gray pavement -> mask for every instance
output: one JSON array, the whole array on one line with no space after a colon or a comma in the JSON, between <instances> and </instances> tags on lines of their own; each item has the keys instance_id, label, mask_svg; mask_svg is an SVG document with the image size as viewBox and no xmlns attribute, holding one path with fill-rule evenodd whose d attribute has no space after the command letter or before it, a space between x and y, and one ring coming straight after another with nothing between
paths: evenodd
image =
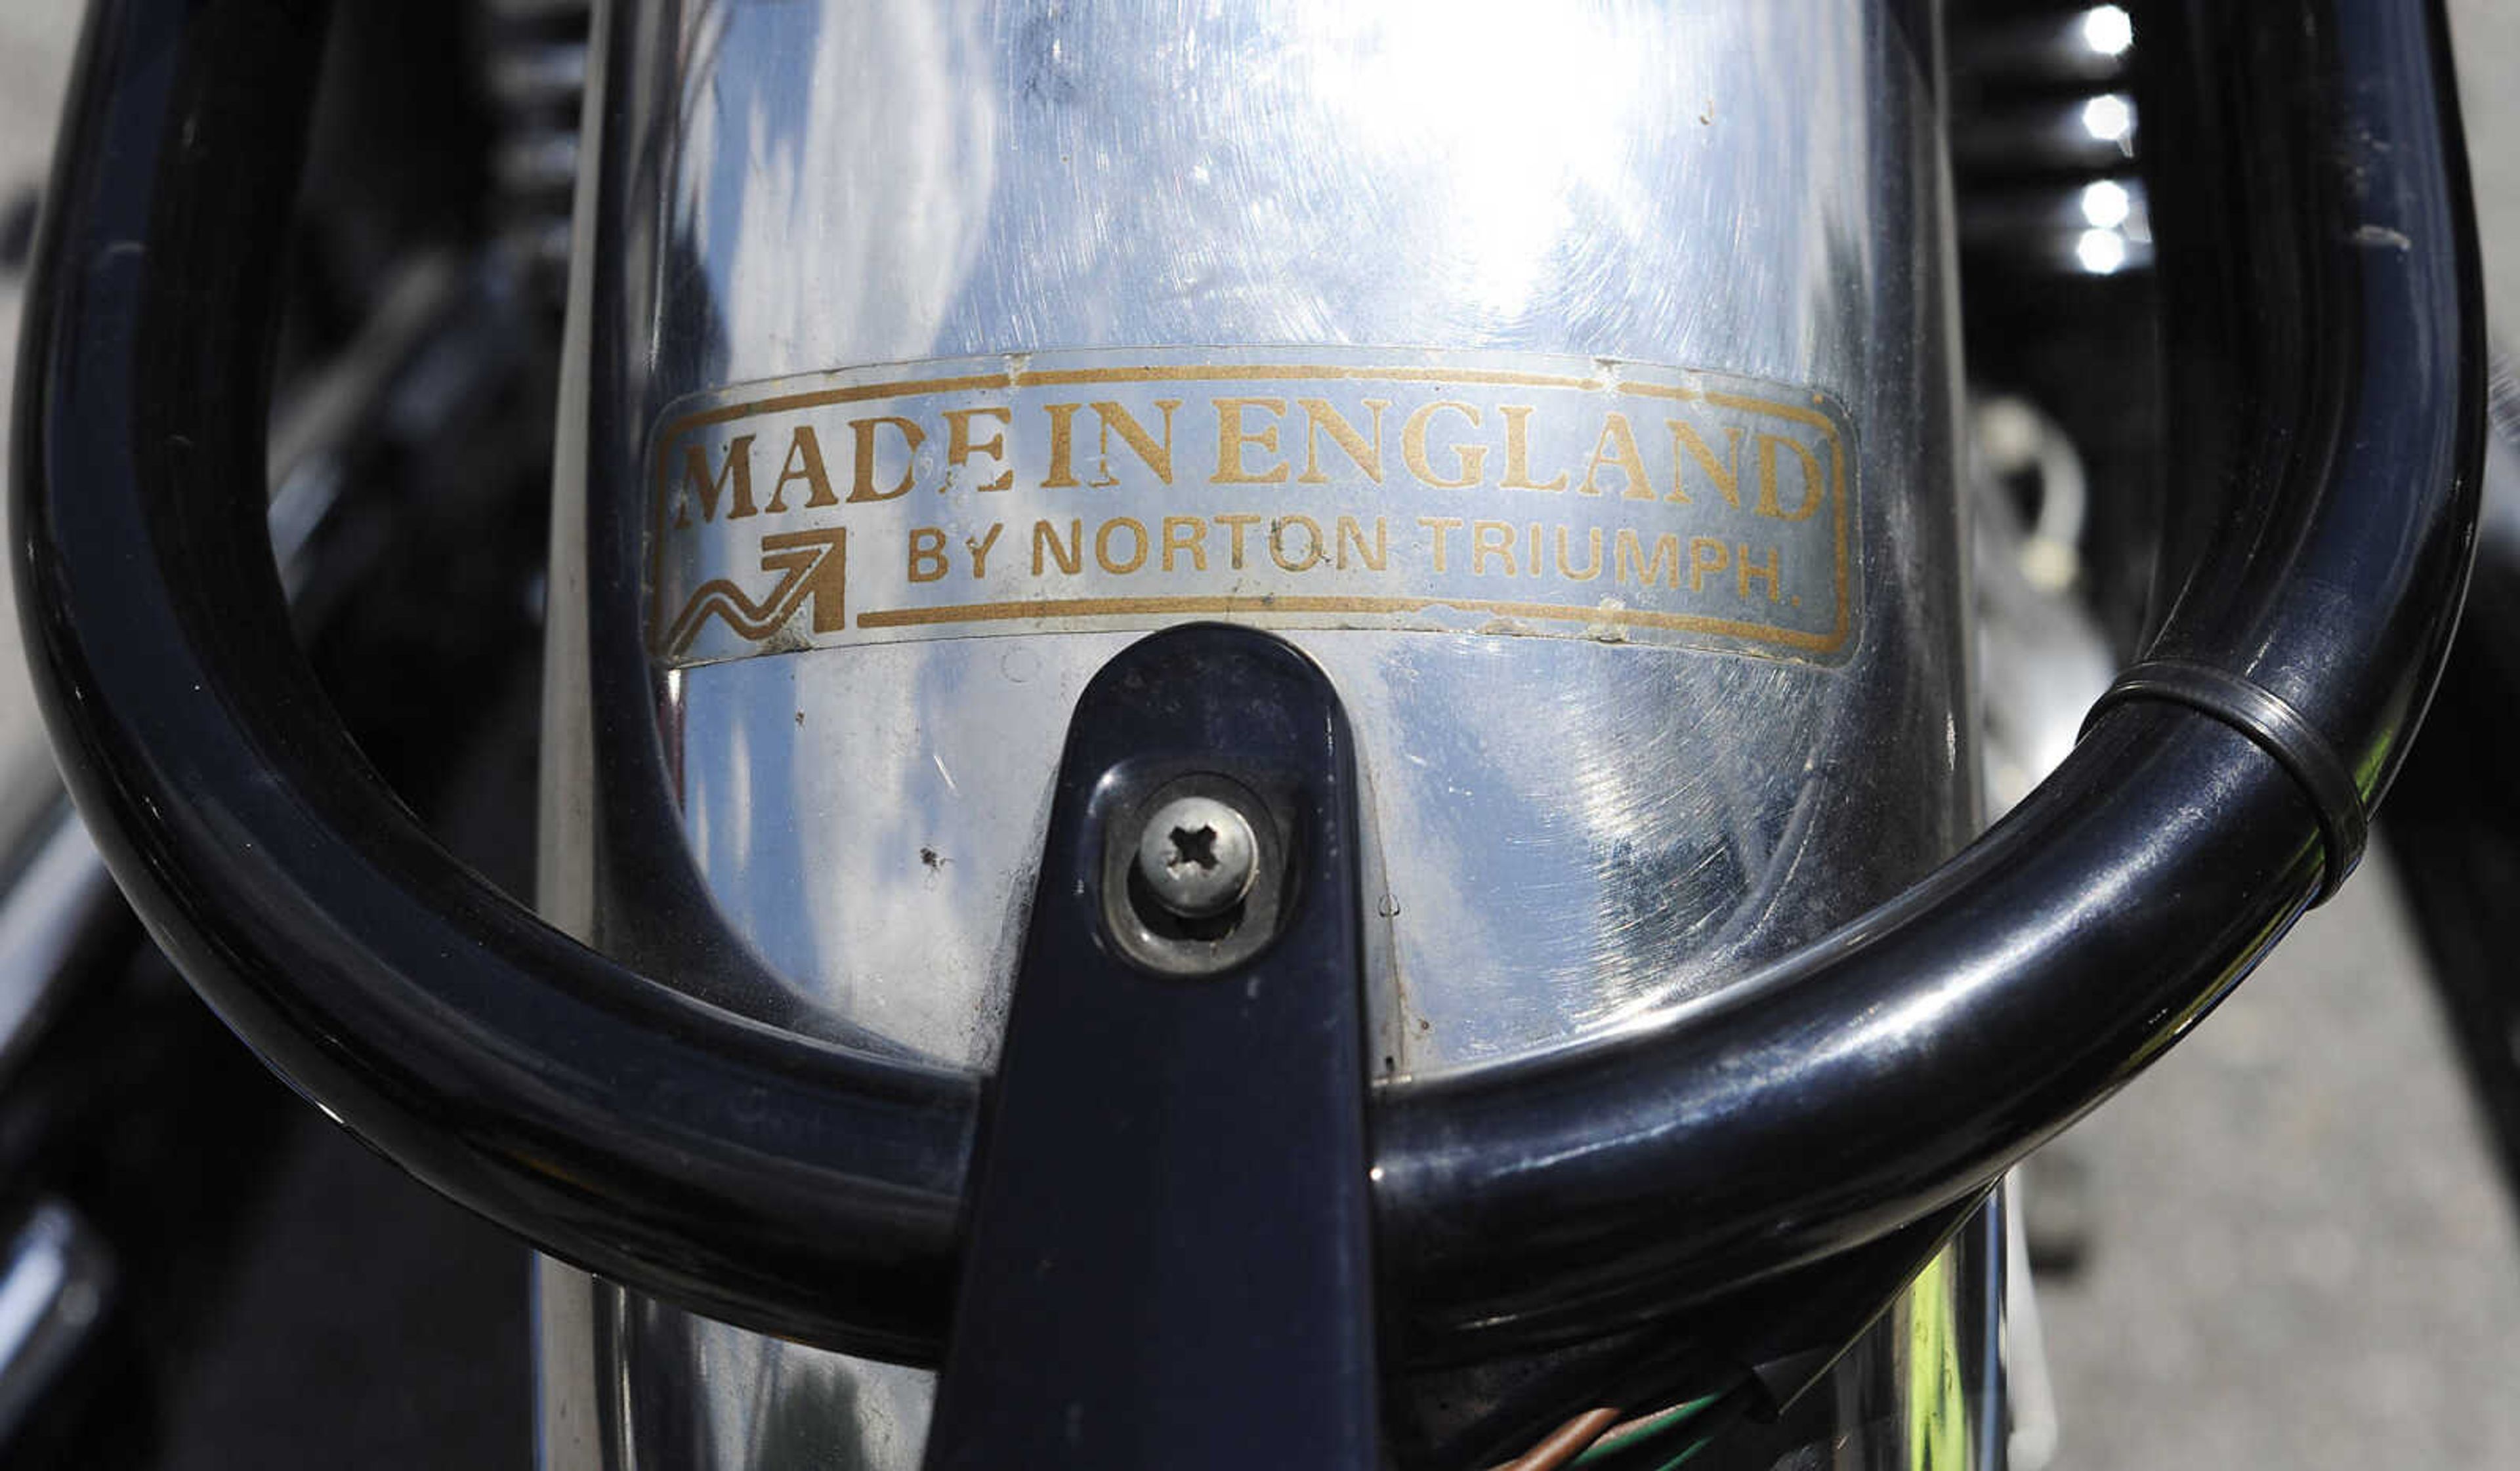
<instances>
[{"instance_id":1,"label":"gray pavement","mask_svg":"<svg viewBox=\"0 0 2520 1471\"><path fill-rule=\"evenodd\" d=\"M2173 1054L2065 1138L2088 1168L2093 1209L2092 1255L2077 1277L2043 1284L2042 1306L2062 1428L2058 1471L2145 1471L2172 1467L2478 1468L2520 1466L2520 1239L2384 860L2370 862L2335 903L2310 916L2265 967ZM2489 297L2498 321L2520 320L2520 7L2509 0L2451 0Z\"/></svg>"},{"instance_id":2,"label":"gray pavement","mask_svg":"<svg viewBox=\"0 0 2520 1471\"><path fill-rule=\"evenodd\" d=\"M2520 323L2520 5L2508 0L2450 0L2452 39L2458 54L2462 110L2466 118L2473 189L2485 262L2490 312L2498 324ZM2506 342L2514 330L2504 327Z\"/></svg>"},{"instance_id":3,"label":"gray pavement","mask_svg":"<svg viewBox=\"0 0 2520 1471\"><path fill-rule=\"evenodd\" d=\"M2090 1170L2094 1226L2092 1255L2078 1275L2044 1288L2048 1343L2057 1379L2064 1471L2256 1466L2488 1468L2520 1465L2520 1234L2492 1169L2384 863L2374 861L2337 902L2310 918L2268 966L2172 1056L2068 1137ZM2491 293L2506 321L2520 310L2520 7L2509 0L2452 0ZM0 190L41 174L72 31L71 7L20 2L0 13ZM0 603L0 767L33 728ZM0 345L14 340L20 284L0 279Z\"/></svg>"},{"instance_id":4,"label":"gray pavement","mask_svg":"<svg viewBox=\"0 0 2520 1471\"><path fill-rule=\"evenodd\" d=\"M2087 1169L2092 1216L2091 1255L2072 1278L2043 1280L2041 1302L2061 1424L2059 1471L2146 1471L2167 1467L2479 1468L2520 1465L2520 1232L2482 1138L2383 855L2368 863L2334 903L2309 916L2273 958L2169 1057L2059 1142Z\"/></svg>"},{"instance_id":5,"label":"gray pavement","mask_svg":"<svg viewBox=\"0 0 2520 1471\"><path fill-rule=\"evenodd\" d=\"M19 1L0 9L0 198L15 193L22 185L42 183L66 82L66 70L75 38L76 6ZM14 620L14 600L7 596L10 559L0 558L0 775L24 770L39 736L20 659ZM12 405L19 319L22 311L23 279L21 273L0 272L0 449L7 445L7 406Z\"/></svg>"}]
</instances>

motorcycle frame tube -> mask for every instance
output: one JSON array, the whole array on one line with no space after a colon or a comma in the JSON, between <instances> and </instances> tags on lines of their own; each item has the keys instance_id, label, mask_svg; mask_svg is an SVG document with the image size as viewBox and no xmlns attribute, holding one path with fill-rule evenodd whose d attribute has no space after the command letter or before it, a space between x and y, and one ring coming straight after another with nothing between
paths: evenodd
<instances>
[{"instance_id":1,"label":"motorcycle frame tube","mask_svg":"<svg viewBox=\"0 0 2520 1471\"><path fill-rule=\"evenodd\" d=\"M2136 701L2107 708L2064 766L1969 850L1905 896L1655 1036L1391 1096L1378 1116L1384 1228L1409 1242L1398 1286L1422 1340L1516 1342L1672 1308L1922 1212L1961 1181L1980 1182L2112 1092L2211 1008L2314 900L2325 876L2319 815L2276 759L2228 727L2180 707ZM2338 0L2246 13L2188 7L2187 112L2217 163L2162 162L2212 214L2187 228L2164 214L2164 272L2180 299L2222 298L2182 328L2182 354L2229 364L2223 397L2176 410L2198 475L2186 576L2147 652L2246 677L2293 706L2344 760L2367 808L2387 789L2446 656L2471 557L2483 434L2483 301L2446 33L2438 9Z\"/></svg>"},{"instance_id":2,"label":"motorcycle frame tube","mask_svg":"<svg viewBox=\"0 0 2520 1471\"><path fill-rule=\"evenodd\" d=\"M316 7L107 0L91 16L29 294L13 473L20 606L46 718L82 814L149 928L221 1014L301 1092L424 1181L566 1259L722 1318L867 1354L931 1358L943 1320L978 1081L764 1027L688 999L564 938L454 864L391 798L341 732L291 639L261 514L273 288L318 51ZM1653 1030L1546 1058L1384 1092L1374 1121L1385 1278L1414 1357L1459 1357L1629 1322L1869 1239L1976 1188L2124 1082L2211 1007L2308 905L2321 878L2318 816L2274 757L2203 713L2139 701L2110 710L2056 776L1968 851L1905 896ZM2304 0L2217 32L2230 133L2228 237L2244 254L2242 321L2297 354L2295 371L2239 397L2242 454L2199 469L2199 490L2233 484L2157 646L2278 691L2348 760L2366 804L2384 791L2439 669L2468 564L2482 422L2482 300L2441 15L2381 0Z\"/></svg>"},{"instance_id":3,"label":"motorcycle frame tube","mask_svg":"<svg viewBox=\"0 0 2520 1471\"><path fill-rule=\"evenodd\" d=\"M22 614L39 648L34 675L76 801L134 909L213 1007L299 1091L423 1181L576 1263L782 1331L812 1335L846 1320L853 1338L908 1355L932 1344L977 1095L974 1079L874 1061L702 1006L562 937L446 856L365 766L294 647L263 521L264 443L275 289L321 43L321 8L143 0L97 6L84 36L25 325L24 434L17 439ZM816 1240L849 1242L850 1272L795 1253ZM714 1219L705 1249L683 1227Z\"/></svg>"}]
</instances>

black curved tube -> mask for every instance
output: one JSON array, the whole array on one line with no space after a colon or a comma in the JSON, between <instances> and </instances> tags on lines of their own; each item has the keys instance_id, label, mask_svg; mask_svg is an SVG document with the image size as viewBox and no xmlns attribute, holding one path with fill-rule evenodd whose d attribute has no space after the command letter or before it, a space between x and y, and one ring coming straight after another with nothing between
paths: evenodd
<instances>
[{"instance_id":1,"label":"black curved tube","mask_svg":"<svg viewBox=\"0 0 2520 1471\"><path fill-rule=\"evenodd\" d=\"M20 603L47 720L83 814L150 928L218 1010L293 1083L420 1178L562 1256L734 1321L871 1353L927 1358L941 1333L978 1084L759 1027L642 978L550 931L448 860L367 772L292 647L261 519L263 384L275 272L316 52L313 22L266 3L109 0L92 17L30 295L13 468ZM1964 1195L2131 1076L2214 1003L2289 924L2321 880L2318 816L2285 769L2247 737L2191 709L2136 701L2109 711L2059 774L1978 844L1906 896L1665 1029L1536 1062L1388 1092L1375 1119L1384 1261L1416 1355L1457 1356L1611 1327L1867 1241ZM2232 22L2196 5L2199 50L2225 107L2231 350L2246 357L2223 448L2196 470L2221 511L2153 652L2228 671L2279 695L2350 765L2366 805L2383 791L2441 663L2466 566L2481 422L2480 294L2439 15L2390 0L2300 0Z\"/></svg>"},{"instance_id":2,"label":"black curved tube","mask_svg":"<svg viewBox=\"0 0 2520 1471\"><path fill-rule=\"evenodd\" d=\"M1392 1095L1377 1117L1383 1220L1419 1344L1508 1346L1650 1315L1855 1243L1977 1186L2112 1092L2192 1024L2276 941L2321 886L2323 812L2291 771L2236 729L2185 705L2134 698L2102 710L2066 765L1979 842L1902 898L1654 1035ZM2276 695L2342 760L2366 810L2384 792L2440 673L2470 561L2482 445L2484 317L2446 34L2437 6L2356 0L2238 7L2207 3L2138 17L2138 34L2188 68L2173 136L2173 202L2156 205L2179 368L2174 423L2191 476L2172 489L2200 507L2183 583L2146 655L2218 669Z\"/></svg>"},{"instance_id":3,"label":"black curved tube","mask_svg":"<svg viewBox=\"0 0 2520 1471\"><path fill-rule=\"evenodd\" d=\"M264 431L274 298L322 32L320 6L122 0L91 14L29 298L13 465L20 609L48 724L76 802L135 909L195 986L294 1086L427 1182L578 1264L772 1330L912 1355L934 1343L976 1101L973 1079L865 1058L715 1011L616 965L537 922L439 850L365 766L295 651L263 521Z\"/></svg>"}]
</instances>

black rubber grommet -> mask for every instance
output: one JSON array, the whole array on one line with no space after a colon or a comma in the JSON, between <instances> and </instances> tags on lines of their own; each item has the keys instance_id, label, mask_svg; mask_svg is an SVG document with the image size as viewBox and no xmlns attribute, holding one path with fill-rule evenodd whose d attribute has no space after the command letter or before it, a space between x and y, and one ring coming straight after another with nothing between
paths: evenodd
<instances>
[{"instance_id":1,"label":"black rubber grommet","mask_svg":"<svg viewBox=\"0 0 2520 1471\"><path fill-rule=\"evenodd\" d=\"M2092 707L2083 726L2086 734L2108 708L2136 700L2159 700L2183 706L2229 725L2269 754L2295 779L2314 808L2321 830L2325 859L2320 890L2314 903L2326 903L2360 863L2368 839L2370 818L2351 770L2327 740L2288 702L2253 682L2221 669L2182 659L2144 660L2125 670Z\"/></svg>"}]
</instances>

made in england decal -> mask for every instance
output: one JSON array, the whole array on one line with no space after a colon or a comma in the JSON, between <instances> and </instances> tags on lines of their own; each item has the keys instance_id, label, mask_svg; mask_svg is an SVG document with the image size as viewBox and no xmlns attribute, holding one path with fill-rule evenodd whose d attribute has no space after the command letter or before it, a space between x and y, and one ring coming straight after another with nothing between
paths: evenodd
<instances>
[{"instance_id":1,"label":"made in england decal","mask_svg":"<svg viewBox=\"0 0 2520 1471\"><path fill-rule=\"evenodd\" d=\"M1205 616L1282 628L1387 629L1695 646L1833 665L1851 654L1861 613L1852 426L1827 394L1740 377L1602 360L1515 354L1208 349L1036 354L859 369L731 388L679 401L662 416L651 443L651 650L672 668L801 648L993 634L1146 629Z\"/></svg>"}]
</instances>

